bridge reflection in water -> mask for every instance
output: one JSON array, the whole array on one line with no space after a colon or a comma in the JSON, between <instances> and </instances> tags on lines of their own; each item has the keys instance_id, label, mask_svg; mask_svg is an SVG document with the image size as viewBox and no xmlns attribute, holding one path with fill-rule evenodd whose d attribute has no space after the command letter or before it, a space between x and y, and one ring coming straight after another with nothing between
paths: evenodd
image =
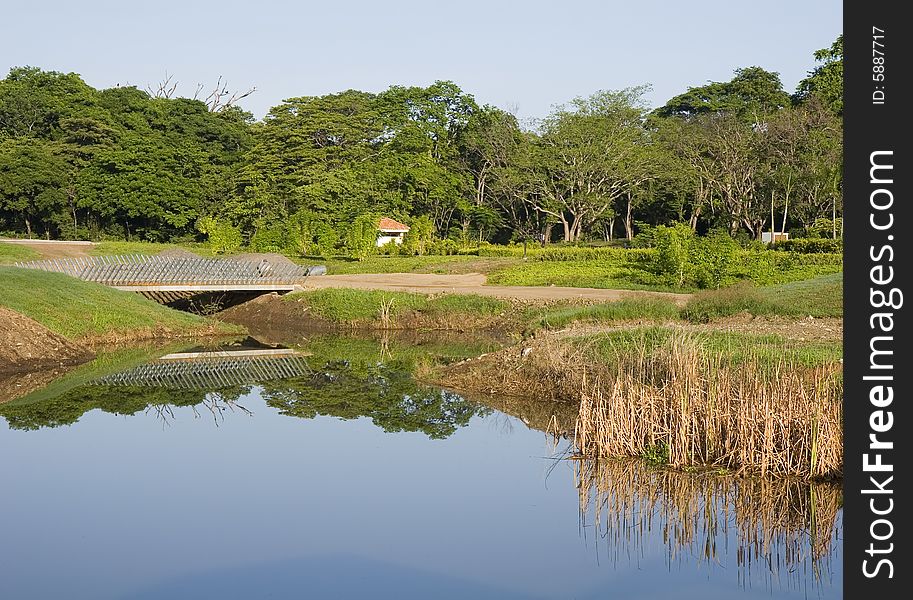
<instances>
[{"instance_id":1,"label":"bridge reflection in water","mask_svg":"<svg viewBox=\"0 0 913 600\"><path fill-rule=\"evenodd\" d=\"M250 350L186 352L169 354L127 370L107 375L91 381L90 385L121 386L137 386L204 391L254 383L310 375L311 371L304 353L289 349L252 349Z\"/></svg>"}]
</instances>

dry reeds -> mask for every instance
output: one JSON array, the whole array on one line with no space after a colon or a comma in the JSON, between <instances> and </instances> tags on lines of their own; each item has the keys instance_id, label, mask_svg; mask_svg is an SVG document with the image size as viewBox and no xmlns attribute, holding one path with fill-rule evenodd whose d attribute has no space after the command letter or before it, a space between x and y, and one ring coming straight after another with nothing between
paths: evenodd
<instances>
[{"instance_id":1,"label":"dry reeds","mask_svg":"<svg viewBox=\"0 0 913 600\"><path fill-rule=\"evenodd\" d=\"M640 461L628 459L600 460L579 460L576 472L582 522L591 519L602 539L610 541L615 551L635 556L651 532L659 530L666 544L670 563L686 555L713 563L721 562L724 555L733 554L743 577L754 568L771 575L799 576L802 567L809 567L816 580L828 572L835 551L841 499L841 487L833 483L804 482L796 479L742 478L714 473L687 473L665 469L648 468Z\"/></svg>"},{"instance_id":2,"label":"dry reeds","mask_svg":"<svg viewBox=\"0 0 913 600\"><path fill-rule=\"evenodd\" d=\"M749 352L736 364L721 353L709 353L687 333L677 333L656 350L634 343L619 354L613 366L588 370L575 377L581 400L575 433L575 441L581 453L591 457L643 456L662 447L669 465L675 467L710 465L763 475L792 476L809 479L838 477L842 474L843 452L842 427L842 377L839 363L811 368L782 359L773 363Z\"/></svg>"}]
</instances>

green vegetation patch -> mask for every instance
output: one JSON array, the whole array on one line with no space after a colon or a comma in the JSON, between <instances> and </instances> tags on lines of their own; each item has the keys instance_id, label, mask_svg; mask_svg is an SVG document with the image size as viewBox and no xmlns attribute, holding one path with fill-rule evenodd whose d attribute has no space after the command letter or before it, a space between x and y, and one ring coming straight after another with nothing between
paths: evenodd
<instances>
[{"instance_id":1,"label":"green vegetation patch","mask_svg":"<svg viewBox=\"0 0 913 600\"><path fill-rule=\"evenodd\" d=\"M757 316L776 315L794 317L841 317L843 313L842 304L843 285L841 272L814 278L761 288L757 288L750 284L741 284L717 290L710 290L697 293L682 310L682 317L688 321L704 323L714 319L744 312Z\"/></svg>"},{"instance_id":2,"label":"green vegetation patch","mask_svg":"<svg viewBox=\"0 0 913 600\"><path fill-rule=\"evenodd\" d=\"M124 333L147 328L186 329L205 325L207 321L200 317L168 308L134 293L116 290L99 284L82 281L64 274L0 266L0 304L27 316L65 337L76 338L114 333ZM231 326L226 326L227 333Z\"/></svg>"},{"instance_id":3,"label":"green vegetation patch","mask_svg":"<svg viewBox=\"0 0 913 600\"><path fill-rule=\"evenodd\" d=\"M492 260L480 260L478 256L451 255L441 256L369 256L360 261L347 259L339 257L329 258L310 256L295 261L304 264L321 264L326 265L329 274L397 273L464 273L474 271L483 272L492 266ZM502 260L506 263L516 262L511 260Z\"/></svg>"},{"instance_id":4,"label":"green vegetation patch","mask_svg":"<svg viewBox=\"0 0 913 600\"><path fill-rule=\"evenodd\" d=\"M838 342L803 342L786 339L776 335L717 332L683 333L675 328L652 326L629 329L623 329L572 339L572 343L587 347L599 360L612 367L633 352L649 355L668 350L675 336L684 337L702 352L712 356L720 356L724 362L734 366L750 362L773 368L784 363L813 367L836 362L842 358L842 344Z\"/></svg>"},{"instance_id":5,"label":"green vegetation patch","mask_svg":"<svg viewBox=\"0 0 913 600\"><path fill-rule=\"evenodd\" d=\"M14 244L0 242L0 264L9 264L19 261L32 260L40 258L40 254L34 250L30 248Z\"/></svg>"},{"instance_id":6,"label":"green vegetation patch","mask_svg":"<svg viewBox=\"0 0 913 600\"><path fill-rule=\"evenodd\" d=\"M679 319L679 308L672 301L656 298L634 298L603 304L580 306L557 306L547 308L537 313L533 320L533 325L538 327L555 328L561 328L575 322L588 323L610 323L624 321L642 320L665 321Z\"/></svg>"},{"instance_id":7,"label":"green vegetation patch","mask_svg":"<svg viewBox=\"0 0 913 600\"><path fill-rule=\"evenodd\" d=\"M511 305L498 299L472 295L447 294L439 296L430 296L416 293L338 288L327 288L284 295L283 300L305 303L317 316L336 323L351 323L359 321L380 319L384 317L393 319L407 311L417 311L432 316L466 315L489 316L505 312Z\"/></svg>"}]
</instances>

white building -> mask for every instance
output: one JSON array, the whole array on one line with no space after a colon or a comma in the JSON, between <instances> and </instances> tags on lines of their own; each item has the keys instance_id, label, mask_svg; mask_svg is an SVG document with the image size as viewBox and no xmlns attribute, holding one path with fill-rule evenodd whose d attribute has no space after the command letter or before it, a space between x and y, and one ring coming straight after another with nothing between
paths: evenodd
<instances>
[{"instance_id":1,"label":"white building","mask_svg":"<svg viewBox=\"0 0 913 600\"><path fill-rule=\"evenodd\" d=\"M405 233L411 229L406 225L389 218L385 217L380 219L378 227L379 233L376 244L379 247L383 246L392 241L398 244L402 244Z\"/></svg>"}]
</instances>

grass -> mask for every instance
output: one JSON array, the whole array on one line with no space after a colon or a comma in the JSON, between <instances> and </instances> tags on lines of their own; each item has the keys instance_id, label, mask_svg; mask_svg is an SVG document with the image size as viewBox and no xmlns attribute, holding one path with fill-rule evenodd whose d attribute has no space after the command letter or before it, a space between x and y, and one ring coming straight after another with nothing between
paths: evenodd
<instances>
[{"instance_id":1,"label":"grass","mask_svg":"<svg viewBox=\"0 0 913 600\"><path fill-rule=\"evenodd\" d=\"M288 294L282 298L287 301L303 303L318 317L340 324L354 324L359 322L380 320L390 324L406 313L417 312L433 319L453 319L461 316L470 317L492 317L506 312L510 305L498 299L472 295L449 294L434 296L415 293L337 288L327 288Z\"/></svg>"},{"instance_id":2,"label":"grass","mask_svg":"<svg viewBox=\"0 0 913 600\"><path fill-rule=\"evenodd\" d=\"M518 262L517 260L508 258L482 258L470 255L449 255L445 256L371 256L362 261L353 260L342 257L314 257L292 258L297 262L303 264L326 264L328 274L415 273L456 274L477 272L486 273L495 268Z\"/></svg>"},{"instance_id":3,"label":"grass","mask_svg":"<svg viewBox=\"0 0 913 600\"><path fill-rule=\"evenodd\" d=\"M515 260L493 269L487 283L501 285L583 287L688 292L697 288L671 286L665 277L654 271L655 252L651 249L587 248L557 248L543 250L526 261ZM795 253L767 251L742 251L723 280L728 286L739 281L747 281L759 286L783 284L838 273L842 270L842 257L837 254L804 255Z\"/></svg>"},{"instance_id":4,"label":"grass","mask_svg":"<svg viewBox=\"0 0 913 600\"><path fill-rule=\"evenodd\" d=\"M650 298L636 299L626 299L610 303L591 305L581 305L558 306L549 307L536 313L532 323L533 327L542 327L554 329L562 328L573 323L585 323L604 324L627 321L642 320L660 321L679 320L680 309L672 302L667 300Z\"/></svg>"},{"instance_id":5,"label":"grass","mask_svg":"<svg viewBox=\"0 0 913 600\"><path fill-rule=\"evenodd\" d=\"M0 266L0 304L31 318L55 332L72 339L106 335L131 334L141 330L164 329L189 331L210 326L212 322L197 316L173 310L131 292L120 291L98 284L82 281L63 274ZM238 333L237 327L219 324L228 333Z\"/></svg>"},{"instance_id":6,"label":"grass","mask_svg":"<svg viewBox=\"0 0 913 600\"><path fill-rule=\"evenodd\" d=\"M33 260L41 257L37 251L30 248L14 244L0 242L0 264L10 264L19 261Z\"/></svg>"},{"instance_id":7,"label":"grass","mask_svg":"<svg viewBox=\"0 0 913 600\"><path fill-rule=\"evenodd\" d=\"M842 342L803 342L785 339L776 335L740 333L717 331L686 334L696 351L715 356L731 367L752 363L764 369L774 369L784 361L807 368L812 368L837 363L842 357ZM627 359L634 347L639 352L650 354L660 352L669 347L683 333L671 327L648 326L628 329L621 329L573 339L572 343L589 349L589 353L603 365L613 368Z\"/></svg>"},{"instance_id":8,"label":"grass","mask_svg":"<svg viewBox=\"0 0 913 600\"><path fill-rule=\"evenodd\" d=\"M208 244L193 244L189 243L181 244L156 243L150 242L102 241L91 247L89 251L90 255L98 256L121 255L127 254L132 255L154 255L164 251L177 249L189 251L202 256L215 256Z\"/></svg>"},{"instance_id":9,"label":"grass","mask_svg":"<svg viewBox=\"0 0 913 600\"><path fill-rule=\"evenodd\" d=\"M713 319L744 312L757 316L779 315L793 317L842 317L843 312L842 303L843 286L841 273L820 276L807 280L758 288L745 283L717 290L710 290L697 293L682 310L682 318L694 322L708 322Z\"/></svg>"}]
</instances>

